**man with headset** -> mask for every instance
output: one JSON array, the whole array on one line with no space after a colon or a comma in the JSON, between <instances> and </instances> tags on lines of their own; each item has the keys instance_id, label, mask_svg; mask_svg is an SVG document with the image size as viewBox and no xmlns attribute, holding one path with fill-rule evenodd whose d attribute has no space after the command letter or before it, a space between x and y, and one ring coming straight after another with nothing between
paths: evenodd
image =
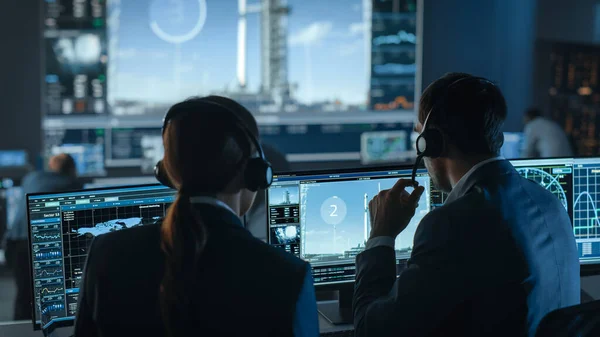
<instances>
[{"instance_id":1,"label":"man with headset","mask_svg":"<svg viewBox=\"0 0 600 337\"><path fill-rule=\"evenodd\" d=\"M568 214L555 196L535 183L520 176L509 162L498 156L503 140L501 128L506 116L506 103L498 87L489 81L466 74L452 73L437 80L424 91L420 102L416 131L420 133L417 143L419 159L423 158L434 185L449 194L443 206L432 211L422 220L416 232L410 260L397 279L394 246L395 237L404 230L414 214L424 188L409 180L401 180L391 189L380 192L370 203L372 230L365 251L356 258L357 273L353 306L357 336L534 336L537 326L544 315L555 309L579 303L580 287L578 254ZM409 186L416 186L411 195L403 189Z\"/></svg>"}]
</instances>

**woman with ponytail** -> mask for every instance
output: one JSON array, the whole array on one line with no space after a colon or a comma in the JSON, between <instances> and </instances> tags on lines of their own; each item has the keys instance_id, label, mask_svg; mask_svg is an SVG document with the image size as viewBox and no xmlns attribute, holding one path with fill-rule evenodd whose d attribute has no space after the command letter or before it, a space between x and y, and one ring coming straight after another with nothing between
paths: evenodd
<instances>
[{"instance_id":1,"label":"woman with ponytail","mask_svg":"<svg viewBox=\"0 0 600 337\"><path fill-rule=\"evenodd\" d=\"M308 264L281 250L270 246L255 238L244 228L241 219L252 206L258 189L269 186L262 183L265 159L258 141L258 127L251 113L236 102L223 97L211 96L190 99L175 105L168 112L163 130L164 158L158 166L160 181L177 189L177 196L162 224L142 226L98 236L90 248L80 295L75 332L77 336L291 336L318 336L318 322L312 277Z\"/></svg>"}]
</instances>

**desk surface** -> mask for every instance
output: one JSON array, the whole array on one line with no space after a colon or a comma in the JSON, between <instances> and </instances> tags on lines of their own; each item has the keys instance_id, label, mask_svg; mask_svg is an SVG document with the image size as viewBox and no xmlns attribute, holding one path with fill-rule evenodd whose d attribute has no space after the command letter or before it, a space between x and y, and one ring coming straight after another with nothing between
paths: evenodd
<instances>
[{"instance_id":1,"label":"desk surface","mask_svg":"<svg viewBox=\"0 0 600 337\"><path fill-rule=\"evenodd\" d=\"M15 322L0 323L0 336L5 337L39 337L43 336L42 331L33 331L32 325L30 321L19 321ZM319 321L320 333L324 333L348 330L352 329L352 325L334 325L327 321L323 316L319 314ZM60 328L55 332L54 336L59 337L67 337L72 335L73 331L72 327L68 327L66 328Z\"/></svg>"},{"instance_id":2,"label":"desk surface","mask_svg":"<svg viewBox=\"0 0 600 337\"><path fill-rule=\"evenodd\" d=\"M319 323L319 327L320 333L326 333L340 331L353 330L353 325L351 324L342 324L336 325L329 322L324 316L319 313L318 315ZM336 302L337 302L337 300L333 301L320 301L317 303Z\"/></svg>"},{"instance_id":3,"label":"desk surface","mask_svg":"<svg viewBox=\"0 0 600 337\"><path fill-rule=\"evenodd\" d=\"M335 325L331 324L330 322L326 320L323 316L319 314L319 327L320 333L326 333L339 331L352 330L353 328L353 324Z\"/></svg>"}]
</instances>

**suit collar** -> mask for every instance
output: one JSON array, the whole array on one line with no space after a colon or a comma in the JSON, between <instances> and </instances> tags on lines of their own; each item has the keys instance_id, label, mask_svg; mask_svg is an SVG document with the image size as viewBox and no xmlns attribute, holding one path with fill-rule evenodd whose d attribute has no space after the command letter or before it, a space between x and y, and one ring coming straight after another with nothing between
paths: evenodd
<instances>
[{"instance_id":1,"label":"suit collar","mask_svg":"<svg viewBox=\"0 0 600 337\"><path fill-rule=\"evenodd\" d=\"M452 190L445 201L446 203L451 202L463 196L473 188L473 186L487 178L506 174L514 170L512 164L508 161L501 157L496 157L481 162L472 167L459 181Z\"/></svg>"}]
</instances>

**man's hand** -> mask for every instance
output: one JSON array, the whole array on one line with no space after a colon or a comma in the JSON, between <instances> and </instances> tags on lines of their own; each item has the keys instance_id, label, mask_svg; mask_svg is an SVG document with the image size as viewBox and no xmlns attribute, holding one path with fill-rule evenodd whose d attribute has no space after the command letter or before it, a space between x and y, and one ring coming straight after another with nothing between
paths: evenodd
<instances>
[{"instance_id":1,"label":"man's hand","mask_svg":"<svg viewBox=\"0 0 600 337\"><path fill-rule=\"evenodd\" d=\"M387 236L395 238L406 228L414 215L420 198L425 188L421 186L415 186L414 190L410 195L404 188L414 186L412 181L407 179L399 179L391 189L382 191L371 200L369 204L370 217L371 221L371 238L379 236Z\"/></svg>"}]
</instances>

